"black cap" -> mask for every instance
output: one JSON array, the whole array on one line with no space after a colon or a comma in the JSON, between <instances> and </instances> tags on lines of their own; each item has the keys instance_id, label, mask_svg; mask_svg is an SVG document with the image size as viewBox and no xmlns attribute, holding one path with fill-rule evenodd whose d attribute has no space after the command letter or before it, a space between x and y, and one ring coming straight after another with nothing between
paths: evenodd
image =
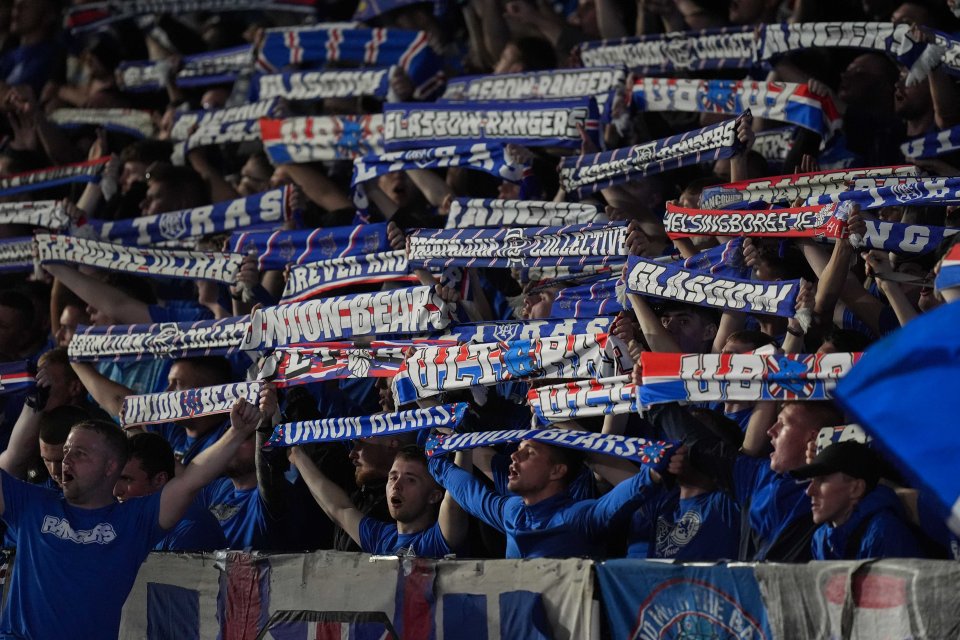
<instances>
[{"instance_id":1,"label":"black cap","mask_svg":"<svg viewBox=\"0 0 960 640\"><path fill-rule=\"evenodd\" d=\"M877 484L881 475L882 463L876 454L868 446L858 442L848 441L833 444L823 449L816 457L813 462L791 471L791 475L797 478L810 478L827 475L837 472L842 472L849 476L865 480L869 489Z\"/></svg>"}]
</instances>

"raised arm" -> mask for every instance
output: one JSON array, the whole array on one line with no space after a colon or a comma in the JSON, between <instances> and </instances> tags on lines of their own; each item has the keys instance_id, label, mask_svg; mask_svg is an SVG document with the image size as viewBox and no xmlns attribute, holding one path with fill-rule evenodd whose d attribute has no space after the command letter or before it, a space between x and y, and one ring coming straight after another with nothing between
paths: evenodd
<instances>
[{"instance_id":1,"label":"raised arm","mask_svg":"<svg viewBox=\"0 0 960 640\"><path fill-rule=\"evenodd\" d=\"M449 547L454 550L462 548L467 538L469 527L469 520L467 512L457 503L448 490L442 500L438 516L439 526L444 539ZM472 469L472 461L471 450L457 452L455 457L456 465L469 473Z\"/></svg>"},{"instance_id":2,"label":"raised arm","mask_svg":"<svg viewBox=\"0 0 960 640\"><path fill-rule=\"evenodd\" d=\"M88 275L82 273L74 267L61 264L43 264L44 269L60 281L88 304L99 310L109 310L111 316L116 319L119 324L128 324L149 323L151 319L149 311L149 305L134 298L114 287Z\"/></svg>"},{"instance_id":3,"label":"raised arm","mask_svg":"<svg viewBox=\"0 0 960 640\"><path fill-rule=\"evenodd\" d=\"M448 494L468 513L478 518L499 531L505 532L504 511L508 498L494 494L469 472L462 469L453 463L445 456L437 456L430 459L429 466L430 472L438 483L445 488Z\"/></svg>"},{"instance_id":4,"label":"raised arm","mask_svg":"<svg viewBox=\"0 0 960 640\"><path fill-rule=\"evenodd\" d=\"M37 449L39 434L39 411L26 402L22 408L20 415L12 430L7 448L0 455L0 468L16 478L24 479L32 452Z\"/></svg>"},{"instance_id":5,"label":"raised arm","mask_svg":"<svg viewBox=\"0 0 960 640\"><path fill-rule=\"evenodd\" d=\"M112 416L119 417L124 398L129 395L134 395L134 391L100 374L91 363L71 361L71 366L84 386L97 403Z\"/></svg>"},{"instance_id":6,"label":"raised arm","mask_svg":"<svg viewBox=\"0 0 960 640\"><path fill-rule=\"evenodd\" d=\"M160 505L159 524L164 529L170 529L179 522L194 499L198 491L222 474L241 445L252 437L260 419L260 412L257 406L253 405L242 399L238 399L234 404L230 414L231 426L215 443L201 453L162 489Z\"/></svg>"},{"instance_id":7,"label":"raised arm","mask_svg":"<svg viewBox=\"0 0 960 640\"><path fill-rule=\"evenodd\" d=\"M291 454L291 460L298 470L314 499L328 517L341 528L359 545L360 541L360 523L364 516L353 504L342 488L323 474L301 447L293 447Z\"/></svg>"},{"instance_id":8,"label":"raised arm","mask_svg":"<svg viewBox=\"0 0 960 640\"><path fill-rule=\"evenodd\" d=\"M262 386L259 396L259 405L261 416L256 435L255 464L258 490L262 501L273 518L280 518L289 509L288 496L289 484L285 478L286 460L277 456L270 456L263 451L263 447L272 432L272 427L276 422L278 404L275 384L267 383Z\"/></svg>"},{"instance_id":9,"label":"raised arm","mask_svg":"<svg viewBox=\"0 0 960 640\"><path fill-rule=\"evenodd\" d=\"M323 209L330 211L352 207L353 203L347 195L342 192L338 186L319 170L312 166L304 164L287 164L283 166L291 178L303 191L308 198Z\"/></svg>"}]
</instances>

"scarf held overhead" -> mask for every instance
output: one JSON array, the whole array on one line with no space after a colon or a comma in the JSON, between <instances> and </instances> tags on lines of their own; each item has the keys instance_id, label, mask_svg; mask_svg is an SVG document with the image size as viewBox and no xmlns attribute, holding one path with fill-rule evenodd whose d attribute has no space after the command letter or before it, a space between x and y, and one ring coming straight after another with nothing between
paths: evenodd
<instances>
[{"instance_id":1,"label":"scarf held overhead","mask_svg":"<svg viewBox=\"0 0 960 640\"><path fill-rule=\"evenodd\" d=\"M605 215L601 217L595 205L563 202L519 200L454 198L451 203L446 225L446 229L476 227L499 227L530 226L539 227L562 226L573 224L587 224L605 221Z\"/></svg>"},{"instance_id":2,"label":"scarf held overhead","mask_svg":"<svg viewBox=\"0 0 960 640\"><path fill-rule=\"evenodd\" d=\"M252 314L250 328L241 346L244 351L330 341L348 337L378 334L420 334L442 329L450 323L452 311L450 305L439 297L433 287L420 286L374 293L366 293L315 300L259 309Z\"/></svg>"},{"instance_id":3,"label":"scarf held overhead","mask_svg":"<svg viewBox=\"0 0 960 640\"><path fill-rule=\"evenodd\" d=\"M272 164L303 163L333 160L349 160L370 154L377 154L383 152L383 117L379 114L353 116L313 116L279 119L261 119L259 126L264 148Z\"/></svg>"},{"instance_id":4,"label":"scarf held overhead","mask_svg":"<svg viewBox=\"0 0 960 640\"><path fill-rule=\"evenodd\" d=\"M244 382L169 392L140 395L130 395L124 398L120 416L122 427L126 428L144 425L180 421L203 416L216 415L230 412L236 400L241 398L256 406L259 402L259 394L263 383L257 382Z\"/></svg>"},{"instance_id":5,"label":"scarf held overhead","mask_svg":"<svg viewBox=\"0 0 960 640\"><path fill-rule=\"evenodd\" d=\"M385 282L419 282L418 278L410 273L405 253L401 251L364 254L293 266L290 269L281 300L281 304L300 301L335 290L342 287Z\"/></svg>"},{"instance_id":6,"label":"scarf held overhead","mask_svg":"<svg viewBox=\"0 0 960 640\"><path fill-rule=\"evenodd\" d=\"M637 396L636 385L630 381L630 376L626 375L606 379L566 382L554 385L531 388L528 393L528 401L539 423L544 424L581 418L637 412Z\"/></svg>"},{"instance_id":7,"label":"scarf held overhead","mask_svg":"<svg viewBox=\"0 0 960 640\"><path fill-rule=\"evenodd\" d=\"M289 265L311 263L381 252L389 249L385 223L297 230L238 232L232 233L227 245L232 251L243 254L256 253L260 270L283 270Z\"/></svg>"},{"instance_id":8,"label":"scarf held overhead","mask_svg":"<svg viewBox=\"0 0 960 640\"><path fill-rule=\"evenodd\" d=\"M467 403L456 403L391 413L374 414L370 416L346 417L289 423L278 425L265 445L281 447L375 437L435 428L455 428L460 424L468 407Z\"/></svg>"},{"instance_id":9,"label":"scarf held overhead","mask_svg":"<svg viewBox=\"0 0 960 640\"><path fill-rule=\"evenodd\" d=\"M249 316L175 323L93 326L79 325L68 346L68 356L73 361L81 362L104 361L136 361L161 357L174 359L213 356L227 356L238 352L243 338L249 327Z\"/></svg>"},{"instance_id":10,"label":"scarf held overhead","mask_svg":"<svg viewBox=\"0 0 960 640\"><path fill-rule=\"evenodd\" d=\"M680 301L698 305L738 311L793 317L801 280L791 280L771 282L756 282L732 278L718 277L705 273L691 271L672 264L659 263L632 255L628 261L628 270L626 282L628 292Z\"/></svg>"}]
</instances>

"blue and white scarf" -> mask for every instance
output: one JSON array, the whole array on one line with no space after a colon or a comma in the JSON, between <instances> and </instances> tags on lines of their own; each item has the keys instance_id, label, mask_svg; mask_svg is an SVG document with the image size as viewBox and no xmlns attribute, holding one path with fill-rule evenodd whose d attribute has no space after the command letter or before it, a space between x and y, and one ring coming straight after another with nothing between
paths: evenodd
<instances>
[{"instance_id":1,"label":"blue and white scarf","mask_svg":"<svg viewBox=\"0 0 960 640\"><path fill-rule=\"evenodd\" d=\"M273 164L300 163L334 160L349 160L370 154L382 153L383 149L383 118L379 114L354 116L314 116L287 118L282 120L266 119L260 121L260 135L266 152Z\"/></svg>"},{"instance_id":2,"label":"blue and white scarf","mask_svg":"<svg viewBox=\"0 0 960 640\"><path fill-rule=\"evenodd\" d=\"M625 375L605 379L567 382L555 385L541 386L528 390L528 401L540 425L581 418L637 412L637 396L636 385L631 382L631 376Z\"/></svg>"},{"instance_id":3,"label":"blue and white scarf","mask_svg":"<svg viewBox=\"0 0 960 640\"><path fill-rule=\"evenodd\" d=\"M253 67L253 48L249 44L243 46L191 55L183 57L180 70L176 73L175 82L178 87L187 88L232 83L241 73ZM164 89L166 63L147 61L122 61L117 69L118 83L121 89L134 92L143 91L155 91Z\"/></svg>"},{"instance_id":4,"label":"blue and white scarf","mask_svg":"<svg viewBox=\"0 0 960 640\"><path fill-rule=\"evenodd\" d=\"M371 293L366 293L315 300L259 309L252 314L249 331L244 338L241 348L246 351L295 345L304 345L358 336L381 334L425 334L445 328L450 322L453 309L438 296L433 287L422 286Z\"/></svg>"},{"instance_id":5,"label":"blue and white scarf","mask_svg":"<svg viewBox=\"0 0 960 640\"><path fill-rule=\"evenodd\" d=\"M434 337L440 339L451 339L459 342L472 344L561 337L576 334L589 334L608 333L614 317L594 317L590 318L542 319L508 322L472 323L459 323L449 326L446 330L435 333Z\"/></svg>"},{"instance_id":6,"label":"blue and white scarf","mask_svg":"<svg viewBox=\"0 0 960 640\"><path fill-rule=\"evenodd\" d=\"M283 447L326 442L350 440L406 433L423 429L442 428L456 428L461 422L468 406L465 402L397 412L376 414L370 416L346 417L289 423L277 425L265 446L279 446Z\"/></svg>"},{"instance_id":7,"label":"blue and white scarf","mask_svg":"<svg viewBox=\"0 0 960 640\"><path fill-rule=\"evenodd\" d=\"M911 139L901 145L900 150L908 160L915 160L935 158L955 151L960 149L960 125L949 129L932 132L916 138Z\"/></svg>"},{"instance_id":8,"label":"blue and white scarf","mask_svg":"<svg viewBox=\"0 0 960 640\"><path fill-rule=\"evenodd\" d=\"M588 204L543 201L455 198L451 203L446 225L446 229L477 227L531 226L542 227L561 226L575 224L601 223L606 221L606 216L601 214L595 206Z\"/></svg>"},{"instance_id":9,"label":"blue and white scarf","mask_svg":"<svg viewBox=\"0 0 960 640\"><path fill-rule=\"evenodd\" d=\"M387 151L424 148L444 144L461 145L480 142L571 148L579 148L582 143L579 127L585 129L595 143L599 145L599 113L596 101L591 97L551 101L505 102L407 103L385 104L383 112L384 145Z\"/></svg>"},{"instance_id":10,"label":"blue and white scarf","mask_svg":"<svg viewBox=\"0 0 960 640\"><path fill-rule=\"evenodd\" d=\"M0 273L26 273L34 270L34 262L33 249L34 241L32 237L0 239Z\"/></svg>"},{"instance_id":11,"label":"blue and white scarf","mask_svg":"<svg viewBox=\"0 0 960 640\"><path fill-rule=\"evenodd\" d=\"M748 109L757 117L795 124L825 136L832 135L842 124L841 115L829 96L820 96L811 92L806 84L736 80L710 80L663 78L639 78L632 89L633 95L632 107L642 111L672 111L714 113L736 115Z\"/></svg>"},{"instance_id":12,"label":"blue and white scarf","mask_svg":"<svg viewBox=\"0 0 960 640\"><path fill-rule=\"evenodd\" d=\"M448 81L445 92L437 102L509 101L524 100L553 100L593 96L598 104L600 116L607 122L610 117L609 109L618 90L625 90L626 70L621 66L575 69L556 69L516 73L456 77Z\"/></svg>"},{"instance_id":13,"label":"blue and white scarf","mask_svg":"<svg viewBox=\"0 0 960 640\"><path fill-rule=\"evenodd\" d=\"M908 254L922 254L937 250L945 239L957 233L958 229L912 224L897 223L874 220L865 220L866 230L862 239L862 247Z\"/></svg>"},{"instance_id":14,"label":"blue and white scarf","mask_svg":"<svg viewBox=\"0 0 960 640\"><path fill-rule=\"evenodd\" d=\"M844 48L872 50L891 54L910 71L910 75L914 81L922 80L939 62L943 54L942 48L915 41L909 36L910 25L878 22L825 22L821 23L786 23L766 25L760 32L760 39L757 49L759 59L767 61L789 52L814 48Z\"/></svg>"},{"instance_id":15,"label":"blue and white scarf","mask_svg":"<svg viewBox=\"0 0 960 640\"><path fill-rule=\"evenodd\" d=\"M249 327L249 315L215 320L204 320L192 322L97 326L79 325L68 346L68 356L73 361L127 361L152 360L157 357L174 359L198 357L231 355L238 352L242 340Z\"/></svg>"},{"instance_id":16,"label":"blue and white scarf","mask_svg":"<svg viewBox=\"0 0 960 640\"><path fill-rule=\"evenodd\" d=\"M109 222L91 220L90 224L96 229L100 238L105 241L144 246L173 240L194 239L209 235L264 225L276 226L291 217L291 187L283 187L243 198L195 208L124 220Z\"/></svg>"},{"instance_id":17,"label":"blue and white scarf","mask_svg":"<svg viewBox=\"0 0 960 640\"><path fill-rule=\"evenodd\" d=\"M171 162L176 165L185 166L187 154L195 149L226 144L260 141L261 137L259 119L241 120L219 124L212 124L199 127L185 140L175 144L171 157Z\"/></svg>"},{"instance_id":18,"label":"blue and white scarf","mask_svg":"<svg viewBox=\"0 0 960 640\"><path fill-rule=\"evenodd\" d=\"M742 250L744 237L737 236L725 243L701 251L683 261L683 268L695 271L700 271L723 277L748 280L751 275L751 268L746 265Z\"/></svg>"},{"instance_id":19,"label":"blue and white scarf","mask_svg":"<svg viewBox=\"0 0 960 640\"><path fill-rule=\"evenodd\" d=\"M259 394L262 386L262 382L243 382L178 391L139 395L129 395L124 398L120 418L121 426L125 428L131 427L192 419L197 417L229 413L237 399L243 399L254 405L259 404Z\"/></svg>"},{"instance_id":20,"label":"blue and white scarf","mask_svg":"<svg viewBox=\"0 0 960 640\"><path fill-rule=\"evenodd\" d=\"M858 442L862 444L869 445L873 440L872 436L868 435L859 424L853 423L834 427L824 427L819 430L815 440L816 446L816 455L818 455L826 448L836 443L850 441Z\"/></svg>"},{"instance_id":21,"label":"blue and white scarf","mask_svg":"<svg viewBox=\"0 0 960 640\"><path fill-rule=\"evenodd\" d=\"M672 264L660 263L635 256L629 256L626 284L628 292L685 302L698 305L751 313L771 314L786 317L793 317L801 280L788 280L772 282L758 282L715 276L706 273L691 271Z\"/></svg>"},{"instance_id":22,"label":"blue and white scarf","mask_svg":"<svg viewBox=\"0 0 960 640\"><path fill-rule=\"evenodd\" d=\"M416 4L429 4L433 5L433 14L439 17L445 12L444 0L363 0L357 3L357 7L352 17L354 21L369 21L385 13L401 8Z\"/></svg>"},{"instance_id":23,"label":"blue and white scarf","mask_svg":"<svg viewBox=\"0 0 960 640\"><path fill-rule=\"evenodd\" d=\"M73 129L83 127L102 127L109 131L126 134L138 138L148 138L153 136L156 130L152 115L149 111L115 108L62 108L54 110L48 117L50 121L63 128Z\"/></svg>"},{"instance_id":24,"label":"blue and white scarf","mask_svg":"<svg viewBox=\"0 0 960 640\"><path fill-rule=\"evenodd\" d=\"M849 183L862 179L877 180L891 180L890 185L886 183L880 186L889 186L900 181L918 175L919 169L913 165L899 165L895 166L832 171L822 171L763 178L707 187L701 192L700 207L706 209L720 209L739 206L743 203L755 204L762 203L767 205L782 204L790 205L798 198L806 199L822 195L831 196L849 190ZM822 203L820 199L814 203Z\"/></svg>"},{"instance_id":25,"label":"blue and white scarf","mask_svg":"<svg viewBox=\"0 0 960 640\"><path fill-rule=\"evenodd\" d=\"M607 334L591 335L572 335L553 338L467 345L456 347L433 346L417 348L392 381L395 401L398 405L437 395L443 392L465 389L475 386L492 386L511 380L541 378L565 379L612 377L630 371L633 363L624 345L616 338Z\"/></svg>"},{"instance_id":26,"label":"blue and white scarf","mask_svg":"<svg viewBox=\"0 0 960 640\"><path fill-rule=\"evenodd\" d=\"M243 256L236 253L228 253L141 248L69 236L49 234L38 234L34 237L38 258L41 263L56 263L91 266L111 271L143 275L151 275L182 279L214 281L234 285Z\"/></svg>"},{"instance_id":27,"label":"blue and white scarf","mask_svg":"<svg viewBox=\"0 0 960 640\"><path fill-rule=\"evenodd\" d=\"M313 14L317 11L316 0L104 0L85 3L70 7L67 12L67 26L75 33L81 33L97 30L119 21L150 14L164 14L179 15L192 12L255 11L285 12Z\"/></svg>"},{"instance_id":28,"label":"blue and white scarf","mask_svg":"<svg viewBox=\"0 0 960 640\"><path fill-rule=\"evenodd\" d=\"M337 26L309 26L266 30L257 62L262 69L274 72L291 65L321 66L333 62L359 63L369 67L386 67L399 64L415 85L413 99L425 99L436 93L443 83L442 60L430 46L426 32L408 31L396 29L366 29Z\"/></svg>"},{"instance_id":29,"label":"blue and white scarf","mask_svg":"<svg viewBox=\"0 0 960 640\"><path fill-rule=\"evenodd\" d=\"M469 229L417 230L407 235L407 256L412 268L438 269L450 266L470 267L475 266L508 268L547 265L592 265L622 262L627 228L623 223L611 223L607 225L571 225L563 227L527 227L488 229L476 228Z\"/></svg>"},{"instance_id":30,"label":"blue and white scarf","mask_svg":"<svg viewBox=\"0 0 960 640\"><path fill-rule=\"evenodd\" d=\"M591 317L615 314L623 310L624 306L618 294L623 291L623 285L619 275L611 277L607 276L600 276L596 281L565 288L561 290L551 306L551 315L558 318L573 317Z\"/></svg>"},{"instance_id":31,"label":"blue and white scarf","mask_svg":"<svg viewBox=\"0 0 960 640\"><path fill-rule=\"evenodd\" d=\"M418 149L363 156L355 160L351 184L354 188L363 183L377 178L388 173L413 169L431 169L455 167L463 167L485 172L508 182L520 183L531 169L530 165L516 159L506 149L505 145L498 143L479 143L454 146L432 146L428 149Z\"/></svg>"},{"instance_id":32,"label":"blue and white scarf","mask_svg":"<svg viewBox=\"0 0 960 640\"><path fill-rule=\"evenodd\" d=\"M457 451L525 440L532 440L555 446L569 448L591 454L598 453L623 458L662 472L667 466L672 453L679 443L668 441L655 441L639 438L564 429L534 429L526 430L492 431L457 434L449 436L439 436L429 441L426 446L429 457Z\"/></svg>"},{"instance_id":33,"label":"blue and white scarf","mask_svg":"<svg viewBox=\"0 0 960 640\"><path fill-rule=\"evenodd\" d=\"M64 208L62 201L54 200L37 200L33 201L0 203L0 224L17 224L28 225L58 231L67 230L71 221Z\"/></svg>"},{"instance_id":34,"label":"blue and white scarf","mask_svg":"<svg viewBox=\"0 0 960 640\"><path fill-rule=\"evenodd\" d=\"M315 71L302 71L259 75L256 79L256 91L258 99L281 98L294 101L311 101L329 98L351 98L365 96L386 97L389 91L390 67L374 69L346 69Z\"/></svg>"},{"instance_id":35,"label":"blue and white scarf","mask_svg":"<svg viewBox=\"0 0 960 640\"><path fill-rule=\"evenodd\" d=\"M343 287L386 282L400 282L417 283L418 278L410 273L405 251L389 251L380 253L369 253L294 266L290 269L280 304L302 301Z\"/></svg>"},{"instance_id":36,"label":"blue and white scarf","mask_svg":"<svg viewBox=\"0 0 960 640\"><path fill-rule=\"evenodd\" d=\"M587 42L580 46L580 58L585 66L605 66L626 65L630 70L644 74L711 69L744 69L753 66L755 57L755 42L754 27L748 26L683 32Z\"/></svg>"},{"instance_id":37,"label":"blue and white scarf","mask_svg":"<svg viewBox=\"0 0 960 640\"><path fill-rule=\"evenodd\" d=\"M830 397L829 393L838 380L851 369L860 357L859 353L801 354L763 355L759 354L690 354L645 352L641 357L642 385L639 391L642 406L675 401L700 402L727 401L741 402L767 400L821 400Z\"/></svg>"},{"instance_id":38,"label":"blue and white scarf","mask_svg":"<svg viewBox=\"0 0 960 640\"><path fill-rule=\"evenodd\" d=\"M0 179L0 197L4 197L32 191L47 189L67 184L99 182L104 167L110 158L104 157L99 159L16 174Z\"/></svg>"},{"instance_id":39,"label":"blue and white scarf","mask_svg":"<svg viewBox=\"0 0 960 640\"><path fill-rule=\"evenodd\" d=\"M614 185L620 184L639 177L658 174L670 170L731 157L743 147L736 136L736 128L743 115L737 118L696 130L650 142L610 151L564 158L560 165L560 179L562 188L569 194L582 197Z\"/></svg>"},{"instance_id":40,"label":"blue and white scarf","mask_svg":"<svg viewBox=\"0 0 960 640\"><path fill-rule=\"evenodd\" d=\"M847 191L829 196L814 196L808 200L808 204L828 201L856 203L862 209L873 209L888 206L913 206L934 205L943 206L960 203L960 177L933 177L929 178L905 179L888 186L859 188L855 185ZM861 184L870 182L862 179Z\"/></svg>"},{"instance_id":41,"label":"blue and white scarf","mask_svg":"<svg viewBox=\"0 0 960 640\"><path fill-rule=\"evenodd\" d=\"M258 101L238 106L218 109L190 111L178 115L171 130L170 137L174 140L187 140L191 135L191 130L195 125L198 129L224 125L236 122L245 122L278 116L280 109L280 103L277 98L263 99Z\"/></svg>"},{"instance_id":42,"label":"blue and white scarf","mask_svg":"<svg viewBox=\"0 0 960 640\"><path fill-rule=\"evenodd\" d=\"M282 270L289 264L304 264L386 251L390 249L386 231L386 223L298 230L236 232L231 235L228 246L232 252L244 254L257 253L259 270Z\"/></svg>"}]
</instances>

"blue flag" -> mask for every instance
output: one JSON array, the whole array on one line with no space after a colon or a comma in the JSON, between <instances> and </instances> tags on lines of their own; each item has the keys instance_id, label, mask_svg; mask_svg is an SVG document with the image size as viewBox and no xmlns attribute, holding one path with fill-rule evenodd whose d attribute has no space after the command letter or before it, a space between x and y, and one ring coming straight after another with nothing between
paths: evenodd
<instances>
[{"instance_id":1,"label":"blue flag","mask_svg":"<svg viewBox=\"0 0 960 640\"><path fill-rule=\"evenodd\" d=\"M953 302L917 318L868 349L858 364L837 385L833 395L882 446L895 459L916 479L931 490L945 506L957 514L960 495L960 476L956 469L960 453L960 434L957 429L956 401L949 388L960 376L960 302ZM954 533L960 534L960 528L953 524Z\"/></svg>"}]
</instances>

